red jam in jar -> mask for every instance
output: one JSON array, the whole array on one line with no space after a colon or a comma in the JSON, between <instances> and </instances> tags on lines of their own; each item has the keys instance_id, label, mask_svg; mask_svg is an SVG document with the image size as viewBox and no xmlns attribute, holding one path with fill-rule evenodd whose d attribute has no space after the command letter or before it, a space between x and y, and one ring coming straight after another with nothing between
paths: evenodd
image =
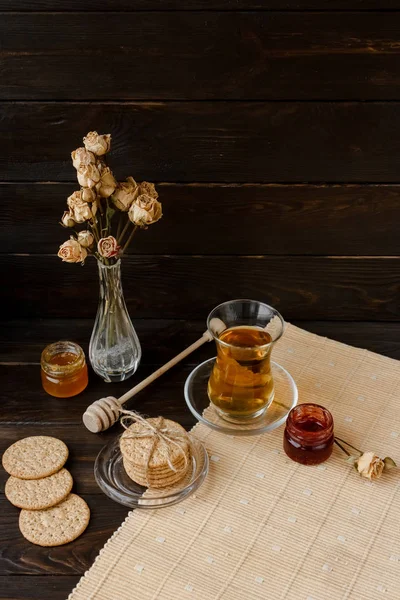
<instances>
[{"instance_id":1,"label":"red jam in jar","mask_svg":"<svg viewBox=\"0 0 400 600\"><path fill-rule=\"evenodd\" d=\"M284 449L287 455L293 460L302 464L309 465L314 465L319 464L327 460L332 452L334 441L334 427L333 418L330 412L322 406L310 403L308 404L301 404L293 408L290 412L287 419L284 435Z\"/></svg>"}]
</instances>

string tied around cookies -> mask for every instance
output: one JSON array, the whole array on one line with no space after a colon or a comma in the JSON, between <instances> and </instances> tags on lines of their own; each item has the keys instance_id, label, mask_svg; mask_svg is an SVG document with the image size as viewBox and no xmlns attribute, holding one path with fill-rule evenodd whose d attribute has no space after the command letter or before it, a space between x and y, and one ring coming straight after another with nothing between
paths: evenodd
<instances>
[{"instance_id":1,"label":"string tied around cookies","mask_svg":"<svg viewBox=\"0 0 400 600\"><path fill-rule=\"evenodd\" d=\"M136 432L131 432L127 435L124 434L124 439L152 438L153 442L149 447L148 454L146 458L145 467L146 474L148 474L151 459L157 446L160 452L165 459L170 469L176 473L186 471L188 466L188 458L187 453L182 445L183 442L188 443L189 439L186 433L183 434L169 428L165 423L165 419L161 416L156 419L154 425L135 411L126 410L121 408L120 411L121 416L119 421L126 431L135 422L142 424L143 430ZM171 451L172 447L177 448L178 452L183 458L183 464L178 470L171 460Z\"/></svg>"}]
</instances>

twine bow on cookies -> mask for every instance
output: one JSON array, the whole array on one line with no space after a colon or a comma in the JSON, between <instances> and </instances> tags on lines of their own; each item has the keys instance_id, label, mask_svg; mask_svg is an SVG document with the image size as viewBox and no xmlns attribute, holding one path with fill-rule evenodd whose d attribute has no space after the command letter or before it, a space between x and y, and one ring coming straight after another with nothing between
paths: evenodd
<instances>
[{"instance_id":1,"label":"twine bow on cookies","mask_svg":"<svg viewBox=\"0 0 400 600\"><path fill-rule=\"evenodd\" d=\"M163 417L158 417L154 426L139 414L133 411L126 410L120 409L121 416L120 420L121 424L126 430L135 422L140 423L144 428L138 432L130 432L129 435L124 435L124 439L153 438L153 443L149 445L149 449L145 465L146 474L148 474L151 459L157 446L160 452L165 459L170 469L176 473L187 470L188 464L188 454L182 446L182 442L189 442L187 434L181 434L165 425L165 421ZM177 470L171 459L171 450L174 445L183 458L183 465Z\"/></svg>"}]
</instances>

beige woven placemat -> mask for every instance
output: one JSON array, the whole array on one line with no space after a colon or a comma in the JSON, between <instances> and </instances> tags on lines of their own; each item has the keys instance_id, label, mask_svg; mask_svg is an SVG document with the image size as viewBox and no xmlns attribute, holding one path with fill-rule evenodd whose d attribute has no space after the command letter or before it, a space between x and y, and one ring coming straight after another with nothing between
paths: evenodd
<instances>
[{"instance_id":1,"label":"beige woven placemat","mask_svg":"<svg viewBox=\"0 0 400 600\"><path fill-rule=\"evenodd\" d=\"M338 448L324 465L302 466L288 459L282 449L283 427L263 436L231 438L199 424L194 429L195 435L206 443L211 459L210 474L196 494L180 504L159 510L131 512L121 527L106 544L93 565L70 596L70 600L133 600L138 599L193 600L400 600L400 480L397 470L390 471L374 484L361 478L344 461ZM314 335L289 325L284 337L274 350L274 358L289 370L298 384L301 402L320 402L334 413L336 434L364 450L371 450L400 462L400 362Z\"/></svg>"}]
</instances>

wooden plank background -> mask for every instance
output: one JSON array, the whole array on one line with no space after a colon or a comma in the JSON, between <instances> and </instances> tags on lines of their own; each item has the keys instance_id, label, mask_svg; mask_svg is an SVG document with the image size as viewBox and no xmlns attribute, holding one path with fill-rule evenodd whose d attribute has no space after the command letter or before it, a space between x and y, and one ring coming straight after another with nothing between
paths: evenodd
<instances>
[{"instance_id":1,"label":"wooden plank background","mask_svg":"<svg viewBox=\"0 0 400 600\"><path fill-rule=\"evenodd\" d=\"M400 92L398 75L400 64L400 2L340 1L319 3L314 0L253 2L192 0L187 3L153 0L102 2L59 2L55 8L47 0L14 2L0 0L0 222L3 233L1 257L10 282L5 291L3 317L90 317L94 314L97 292L95 264L87 264L84 269L59 263L53 258L66 233L57 223L69 194L77 187L69 155L89 129L112 132L113 142L110 163L119 179L130 175L158 183L165 216L157 226L138 236L124 267L124 283L132 315L144 317L195 318L204 318L209 306L232 295L252 295L276 303L288 319L399 320L400 311L399 236ZM71 298L85 280L85 305L72 306Z\"/></svg>"},{"instance_id":2,"label":"wooden plank background","mask_svg":"<svg viewBox=\"0 0 400 600\"><path fill-rule=\"evenodd\" d=\"M194 10L224 10L228 11L243 10L272 11L307 11L312 10L332 12L336 10L345 11L369 11L400 10L399 0L381 0L378 5L372 0L331 0L324 2L316 0L190 0L183 2L179 0L137 0L133 6L131 0L59 0L56 4L50 0L37 0L33 3L29 0L18 0L17 6L14 0L0 0L0 11L7 11L17 12L25 11L30 12L49 11L53 12L60 11L121 11L128 12L164 10L184 12Z\"/></svg>"},{"instance_id":3,"label":"wooden plank background","mask_svg":"<svg viewBox=\"0 0 400 600\"><path fill-rule=\"evenodd\" d=\"M399 275L399 260L395 257L305 257L283 256L276 257L260 256L179 256L138 255L125 258L124 290L127 303L135 317L198 318L205 315L224 298L257 298L275 306L291 319L398 320L400 316ZM46 255L19 256L0 256L0 268L7 281L14 280L14 285L5 287L3 295L5 312L8 316L47 317L90 316L95 314L97 303L97 270L92 266L60 264L58 257Z\"/></svg>"},{"instance_id":4,"label":"wooden plank background","mask_svg":"<svg viewBox=\"0 0 400 600\"><path fill-rule=\"evenodd\" d=\"M71 467L79 492L96 508L88 531L69 548L41 549L23 541L17 529L17 511L0 495L3 550L0 559L0 585L7 598L53 600L65 598L127 512L101 494L93 479L93 460L103 443L115 434L114 430L95 437L81 427L81 414L87 404L104 395L104 382L92 375L88 391L72 401L51 402L39 386L38 363L42 347L57 339L74 338L86 351L97 305L98 284L95 260L88 260L84 267L62 263L55 254L69 233L58 224L68 196L78 187L69 155L89 129L112 133L113 143L109 162L117 177L156 182L164 210L163 220L139 235L123 265L123 283L127 304L142 343L144 357L138 374L131 380L107 388L107 393L119 395L204 332L206 315L215 304L234 297L252 297L277 305L287 320L320 334L400 359L400 0L169 0L0 0L0 267L2 275L0 346L0 399L2 410L0 452L21 435L53 434L71 444ZM211 343L136 400L135 408L153 416L162 412L190 427L194 423L182 400L182 385L193 364L213 354ZM1 491L6 475L0 471Z\"/></svg>"},{"instance_id":5,"label":"wooden plank background","mask_svg":"<svg viewBox=\"0 0 400 600\"><path fill-rule=\"evenodd\" d=\"M5 181L74 181L76 175L70 160L70 150L82 144L82 133L94 128L113 133L113 150L108 159L117 177L123 178L128 175L158 181L181 182L286 182L397 182L399 177L400 149L400 102L248 102L236 101L174 102L22 102L0 103L0 135L1 141L0 172Z\"/></svg>"},{"instance_id":6,"label":"wooden plank background","mask_svg":"<svg viewBox=\"0 0 400 600\"><path fill-rule=\"evenodd\" d=\"M92 13L89 23L80 13L62 13L22 14L16 19L14 14L3 14L1 28L8 33L3 44L0 94L5 99L92 99L97 100L170 99L235 99L269 100L292 99L398 99L400 88L398 69L400 49L397 38L400 25L400 13L349 12L345 15L337 12L223 12L219 11L153 12L146 11L126 14L104 12ZM23 73L23 77L16 78L15 73Z\"/></svg>"}]
</instances>

